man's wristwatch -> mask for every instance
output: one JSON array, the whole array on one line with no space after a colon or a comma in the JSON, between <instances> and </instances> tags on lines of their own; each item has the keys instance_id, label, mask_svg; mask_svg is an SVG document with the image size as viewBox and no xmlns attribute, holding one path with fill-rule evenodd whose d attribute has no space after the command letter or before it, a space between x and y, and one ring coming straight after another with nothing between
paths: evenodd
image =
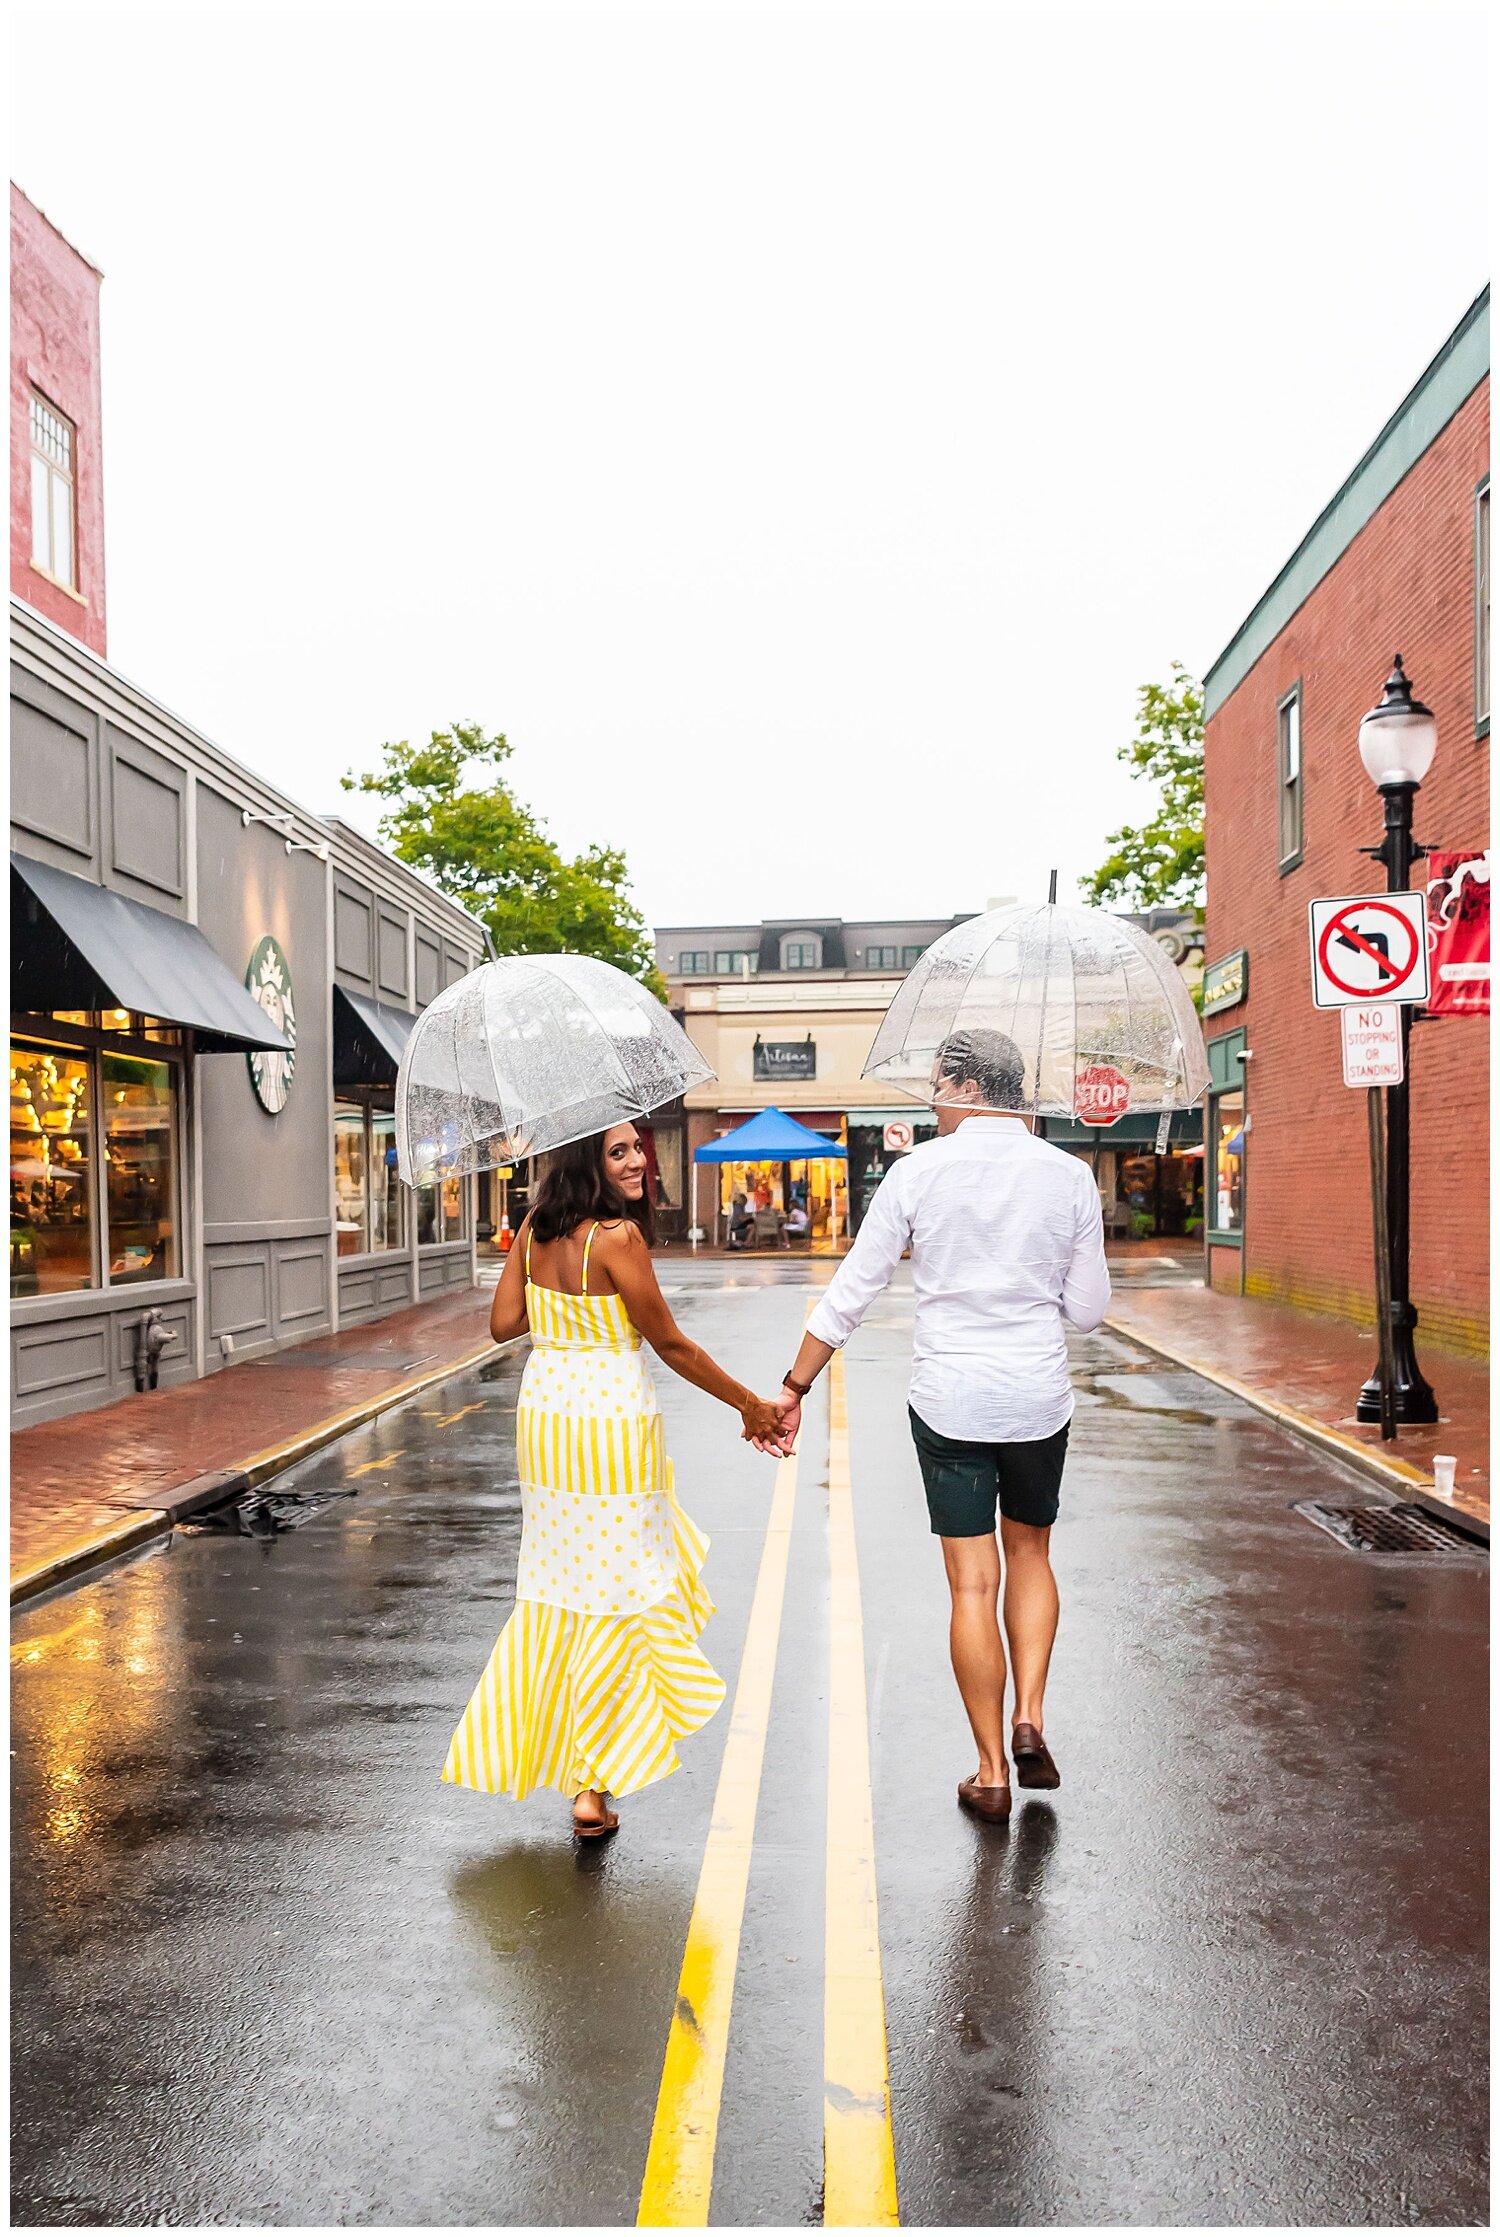
<instances>
[{"instance_id":1,"label":"man's wristwatch","mask_svg":"<svg viewBox=\"0 0 1500 2237\"><path fill-rule=\"evenodd\" d=\"M802 1383L795 1379L794 1374L788 1373L781 1379L783 1387L792 1391L799 1400L807 1396L811 1388L811 1383Z\"/></svg>"}]
</instances>

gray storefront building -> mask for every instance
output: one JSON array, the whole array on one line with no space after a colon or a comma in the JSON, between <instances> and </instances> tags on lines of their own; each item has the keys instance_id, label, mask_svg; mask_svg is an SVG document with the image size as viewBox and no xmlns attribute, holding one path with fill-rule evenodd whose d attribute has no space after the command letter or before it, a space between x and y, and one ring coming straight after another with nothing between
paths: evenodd
<instances>
[{"instance_id":1,"label":"gray storefront building","mask_svg":"<svg viewBox=\"0 0 1500 2237\"><path fill-rule=\"evenodd\" d=\"M475 1283L475 1203L467 1180L413 1193L395 1179L392 1110L397 1061L415 1016L445 986L486 959L487 935L468 915L339 819L313 816L182 722L25 604L12 602L11 1403L17 1426L127 1398L145 1384L185 1380Z\"/></svg>"}]
</instances>

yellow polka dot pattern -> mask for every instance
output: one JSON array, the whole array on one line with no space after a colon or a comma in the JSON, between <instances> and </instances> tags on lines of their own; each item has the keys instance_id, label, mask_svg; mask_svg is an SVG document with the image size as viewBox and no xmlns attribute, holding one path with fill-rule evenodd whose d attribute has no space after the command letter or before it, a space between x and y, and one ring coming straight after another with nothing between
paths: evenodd
<instances>
[{"instance_id":1,"label":"yellow polka dot pattern","mask_svg":"<svg viewBox=\"0 0 1500 2237\"><path fill-rule=\"evenodd\" d=\"M675 1742L707 1722L723 1700L725 1686L696 1644L714 1608L699 1578L708 1544L677 1502L655 1392L623 1299L552 1292L528 1281L526 1293L533 1347L519 1396L516 1424L524 1520L515 1607L452 1740L442 1776L449 1783L520 1798L545 1785L572 1796L588 1786L624 1797L679 1768Z\"/></svg>"}]
</instances>

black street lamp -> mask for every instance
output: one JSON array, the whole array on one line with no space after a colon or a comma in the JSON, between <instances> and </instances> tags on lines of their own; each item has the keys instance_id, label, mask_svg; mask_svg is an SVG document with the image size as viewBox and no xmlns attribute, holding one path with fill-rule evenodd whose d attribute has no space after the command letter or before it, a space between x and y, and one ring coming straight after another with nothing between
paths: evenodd
<instances>
[{"instance_id":1,"label":"black street lamp","mask_svg":"<svg viewBox=\"0 0 1500 2237\"><path fill-rule=\"evenodd\" d=\"M1436 722L1431 710L1416 700L1398 653L1380 703L1365 716L1359 730L1360 755L1384 802L1385 832L1381 847L1360 850L1386 866L1388 892L1409 891L1412 866L1428 852L1413 840L1412 798L1430 769L1436 749ZM1390 1356L1395 1422L1428 1425L1439 1420L1437 1401L1418 1364L1413 1341L1418 1315L1410 1300L1410 1134L1409 1067L1410 1005L1400 1008L1403 1081L1386 1089L1386 1246L1389 1281ZM1382 1419L1382 1375L1378 1368L1359 1393L1356 1419L1372 1423Z\"/></svg>"}]
</instances>

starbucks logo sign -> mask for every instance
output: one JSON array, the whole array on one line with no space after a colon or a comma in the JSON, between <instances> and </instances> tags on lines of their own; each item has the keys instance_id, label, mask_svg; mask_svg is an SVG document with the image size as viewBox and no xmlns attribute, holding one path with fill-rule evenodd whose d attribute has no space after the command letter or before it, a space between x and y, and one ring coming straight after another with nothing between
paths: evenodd
<instances>
[{"instance_id":1,"label":"starbucks logo sign","mask_svg":"<svg viewBox=\"0 0 1500 2237\"><path fill-rule=\"evenodd\" d=\"M295 1068L296 1020L290 971L284 952L274 937L267 935L256 944L246 974L246 986L280 1033L293 1045L288 1051L267 1050L246 1052L253 1089L262 1106L273 1115L285 1108Z\"/></svg>"}]
</instances>

